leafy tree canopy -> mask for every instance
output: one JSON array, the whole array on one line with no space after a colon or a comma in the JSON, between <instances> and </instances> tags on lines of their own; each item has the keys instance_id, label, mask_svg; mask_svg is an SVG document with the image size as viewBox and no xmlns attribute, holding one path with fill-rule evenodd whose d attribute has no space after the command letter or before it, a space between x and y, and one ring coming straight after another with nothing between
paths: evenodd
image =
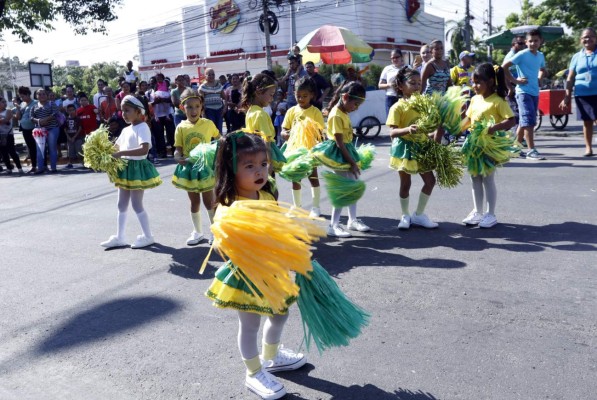
<instances>
[{"instance_id":1,"label":"leafy tree canopy","mask_svg":"<svg viewBox=\"0 0 597 400\"><path fill-rule=\"evenodd\" d=\"M52 24L60 16L73 27L75 33L82 34L89 32L106 32L105 23L117 19L116 7L121 5L124 0L0 0L0 33L9 32L20 38L25 43L32 43L32 38L28 32L36 30L46 32L53 29Z\"/></svg>"}]
</instances>

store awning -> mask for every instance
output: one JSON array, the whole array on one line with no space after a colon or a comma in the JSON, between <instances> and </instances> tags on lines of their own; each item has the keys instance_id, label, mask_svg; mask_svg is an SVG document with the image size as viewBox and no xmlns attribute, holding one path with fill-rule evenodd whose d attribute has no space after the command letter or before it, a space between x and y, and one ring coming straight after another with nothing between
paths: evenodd
<instances>
[{"instance_id":1,"label":"store awning","mask_svg":"<svg viewBox=\"0 0 597 400\"><path fill-rule=\"evenodd\" d=\"M485 38L484 39L485 42L492 45L497 48L510 48L511 46L512 39L516 36L526 35L526 33L534 29L539 29L545 42L553 41L558 39L564 35L564 28L557 26L550 26L524 25L526 26L521 26L502 31Z\"/></svg>"}]
</instances>

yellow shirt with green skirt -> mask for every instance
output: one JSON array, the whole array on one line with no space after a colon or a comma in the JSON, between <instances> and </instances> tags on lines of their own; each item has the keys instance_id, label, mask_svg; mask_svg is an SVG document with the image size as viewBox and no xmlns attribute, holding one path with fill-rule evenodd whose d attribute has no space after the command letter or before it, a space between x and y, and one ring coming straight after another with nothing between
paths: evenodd
<instances>
[{"instance_id":1,"label":"yellow shirt with green skirt","mask_svg":"<svg viewBox=\"0 0 597 400\"><path fill-rule=\"evenodd\" d=\"M275 143L275 131L272 120L268 113L263 110L263 108L256 105L252 105L247 112L245 119L246 133L253 133L260 132L270 148L270 158L274 171L279 172L284 164L286 163L286 159L281 151Z\"/></svg>"},{"instance_id":2,"label":"yellow shirt with green skirt","mask_svg":"<svg viewBox=\"0 0 597 400\"><path fill-rule=\"evenodd\" d=\"M306 109L301 108L300 105L295 105L289 109L286 113L282 124L282 128L289 131L291 136L288 141L282 148L282 152L291 153L302 147L309 150L322 141L321 133L325 126L324 118L320 110L312 105Z\"/></svg>"},{"instance_id":3,"label":"yellow shirt with green skirt","mask_svg":"<svg viewBox=\"0 0 597 400\"><path fill-rule=\"evenodd\" d=\"M259 296L256 296L253 292L260 294L257 289L251 282L250 286L246 281L250 282L246 276L242 271L242 266L237 266L228 261L216 271L214 279L205 294L209 298L213 301L213 305L219 308L227 308L269 316L276 314L287 314L289 306L296 301L296 297L290 295L285 299L286 307L281 310L273 310L269 303ZM259 200L275 201L274 195L266 191L259 191ZM237 200L250 200L246 198L238 197ZM265 253L263 256L268 257Z\"/></svg>"},{"instance_id":4,"label":"yellow shirt with green skirt","mask_svg":"<svg viewBox=\"0 0 597 400\"><path fill-rule=\"evenodd\" d=\"M409 174L419 174L429 171L421 171L416 160L413 157L412 151L418 140L427 139L420 137L423 135L414 135L409 134L398 137L395 137L392 141L390 152L391 157L389 167L395 170L405 172ZM390 108L386 123L387 126L394 126L400 128L405 128L415 124L420 116L420 114L411 108L409 102L402 98Z\"/></svg>"},{"instance_id":5,"label":"yellow shirt with green skirt","mask_svg":"<svg viewBox=\"0 0 597 400\"><path fill-rule=\"evenodd\" d=\"M349 171L351 167L350 161L345 160L337 144L335 135L340 134L342 135L343 142L349 154L354 161L359 164L360 158L353 143L353 128L348 114L340 110L338 106L334 106L329 114L327 124L327 140L315 146L312 150L313 156L322 164L334 170L343 171Z\"/></svg>"},{"instance_id":6,"label":"yellow shirt with green skirt","mask_svg":"<svg viewBox=\"0 0 597 400\"><path fill-rule=\"evenodd\" d=\"M209 143L220 136L220 133L212 121L201 117L195 124L187 120L183 121L176 127L174 147L182 147L182 154L184 158L188 158L190 153L198 144ZM172 179L172 184L178 188L190 192L201 193L213 189L215 185L215 178L213 166L204 168L194 168L193 162L188 162L184 165L178 164L175 169Z\"/></svg>"}]
</instances>

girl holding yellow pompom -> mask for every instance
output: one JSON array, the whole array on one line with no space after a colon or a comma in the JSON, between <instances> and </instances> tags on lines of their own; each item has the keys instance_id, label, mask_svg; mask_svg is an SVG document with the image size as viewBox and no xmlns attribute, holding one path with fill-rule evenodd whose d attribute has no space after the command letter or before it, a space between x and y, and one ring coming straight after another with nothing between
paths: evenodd
<instances>
[{"instance_id":1,"label":"girl holding yellow pompom","mask_svg":"<svg viewBox=\"0 0 597 400\"><path fill-rule=\"evenodd\" d=\"M328 115L327 128L328 139L312 148L312 155L320 162L331 169L337 174L349 179L358 180L361 171L359 165L360 157L353 143L353 128L348 114L356 110L364 102L366 94L365 88L359 82L350 82L341 88L337 96L332 101L328 107L333 107ZM352 235L339 224L342 211L342 207L333 207L330 225L327 232L328 236L345 238ZM348 230L353 230L365 233L371 229L358 218L356 202L348 206Z\"/></svg>"},{"instance_id":2,"label":"girl holding yellow pompom","mask_svg":"<svg viewBox=\"0 0 597 400\"><path fill-rule=\"evenodd\" d=\"M473 87L476 94L472 99L466 115L465 126L472 126L473 130L464 143L462 150L471 176L474 208L462 222L467 225L478 225L482 228L490 228L497 224L495 213L497 194L494 176L495 168L509 159L512 142L506 132L515 125L515 117L505 98L507 94L507 90L503 68L489 63L485 63L476 67L472 77ZM474 129L476 122L482 122L492 124L485 130L478 132ZM484 207L484 196L487 203L487 212L483 215ZM484 147L472 147L473 143L479 144L484 143ZM500 151L498 144L503 146Z\"/></svg>"},{"instance_id":3,"label":"girl holding yellow pompom","mask_svg":"<svg viewBox=\"0 0 597 400\"><path fill-rule=\"evenodd\" d=\"M242 91L241 108L246 110L245 124L247 133L259 133L263 136L267 146L273 171L279 171L286 161L285 157L275 143L275 138L276 132L270 116L263 108L271 104L273 101L277 86L276 80L272 77L266 74L259 73L250 80L244 80Z\"/></svg>"},{"instance_id":4,"label":"girl holding yellow pompom","mask_svg":"<svg viewBox=\"0 0 597 400\"><path fill-rule=\"evenodd\" d=\"M139 221L143 232L130 247L135 248L140 248L148 246L154 243L154 239L151 233L148 215L143 206L143 198L144 190L156 187L162 183L157 170L147 159L148 152L151 147L151 132L144 120L145 109L142 102L132 95L126 95L122 101L122 118L131 125L124 129L115 143L119 150L111 155L115 158L122 158L127 160L127 166L118 172L113 182L118 189L118 222L116 235L111 236L107 241L102 242L101 246L108 248L127 246L124 236L128 206L131 203Z\"/></svg>"},{"instance_id":5,"label":"girl holding yellow pompom","mask_svg":"<svg viewBox=\"0 0 597 400\"><path fill-rule=\"evenodd\" d=\"M195 167L189 159L190 152L199 144L208 143L219 137L220 133L212 121L201 117L203 106L203 95L195 89L185 89L180 98L187 118L177 126L175 134L175 147L174 158L178 163L173 175L172 182L174 186L187 192L191 205L191 217L194 229L187 241L187 245L194 245L199 243L203 238L201 223L200 207L202 198L211 223L213 223L213 204L214 198L213 189L215 185L215 177L211 169Z\"/></svg>"},{"instance_id":6,"label":"girl holding yellow pompom","mask_svg":"<svg viewBox=\"0 0 597 400\"><path fill-rule=\"evenodd\" d=\"M424 212L426 206L436 182L433 172L421 170L412 153L413 147L417 145L417 141L430 139L423 134L417 133L416 121L420 117L419 113L412 108L408 101L414 93L420 93L421 79L418 71L406 66L400 69L393 84L397 92L402 95L401 99L390 108L386 124L391 128L390 133L392 140L390 168L398 170L400 179L400 203L402 211L402 216L398 228L405 230L410 228L411 223L429 229L436 228L438 224L430 220ZM415 174L419 174L423 180L423 186L420 193L416 210L411 216L409 212L409 193L411 185L411 177Z\"/></svg>"},{"instance_id":7,"label":"girl holding yellow pompom","mask_svg":"<svg viewBox=\"0 0 597 400\"><path fill-rule=\"evenodd\" d=\"M288 307L296 300L295 296L287 294L283 309L274 309L263 296L259 296L255 285L248 281L241 268L229 262L218 269L215 278L206 293L216 307L237 310L239 323L238 344L241 355L246 367L245 385L252 391L264 399L279 399L287 393L284 387L270 372L295 370L307 363L304 355L282 347L280 341L283 329L288 317ZM223 206L229 206L237 200L275 200L274 192L268 174L269 165L267 148L265 143L260 136L241 132L229 134L220 139L216 163L216 201ZM263 332L263 343L261 356L258 349L258 334L262 315L267 317ZM266 231L264 240L268 239Z\"/></svg>"},{"instance_id":8,"label":"girl holding yellow pompom","mask_svg":"<svg viewBox=\"0 0 597 400\"><path fill-rule=\"evenodd\" d=\"M324 121L323 116L320 110L311 104L317 93L317 87L315 81L308 77L302 77L296 84L296 90L295 94L298 104L290 108L286 114L282 126L282 136L289 144L286 153L296 150L290 146L293 142L312 143L311 147L307 148L309 151L317 142L321 141L320 136L324 126ZM316 167L313 167L313 171L309 177L312 189L312 207L310 216L315 218L320 216L320 186ZM292 194L294 207L301 207L301 186L300 182L292 182L293 196ZM313 131L311 135L315 137L306 137L311 133L300 131L294 132L293 127L296 129L307 128L306 124L310 124ZM291 134L297 136L302 134L304 140L290 140ZM292 139L298 139L294 136Z\"/></svg>"}]
</instances>

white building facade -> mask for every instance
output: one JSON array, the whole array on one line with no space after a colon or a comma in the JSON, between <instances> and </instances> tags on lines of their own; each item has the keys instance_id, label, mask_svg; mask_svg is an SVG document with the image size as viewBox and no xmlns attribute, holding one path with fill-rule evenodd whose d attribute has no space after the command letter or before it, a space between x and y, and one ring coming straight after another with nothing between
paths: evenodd
<instances>
[{"instance_id":1,"label":"white building facade","mask_svg":"<svg viewBox=\"0 0 597 400\"><path fill-rule=\"evenodd\" d=\"M138 34L140 60L139 67L141 78L146 80L160 71L170 78L182 73L199 78L207 66L215 69L216 75L249 71L254 74L266 68L265 50L266 38L259 26L259 18L262 13L261 0L199 0L198 5L181 9L180 19L155 28L140 30ZM270 11L276 16L278 31L269 37L273 64L287 65L286 58L292 43L299 40L310 31L327 24L345 27L362 38L374 48L375 54L372 62L383 65L389 64L389 52L397 47L405 52L407 62L412 62L412 54L418 54L420 46L434 39L442 40L444 36L444 19L424 12L424 2L416 0L307 0L294 2L292 13L288 1L282 1L282 7L270 6ZM293 13L296 34L293 39L291 17Z\"/></svg>"}]
</instances>

